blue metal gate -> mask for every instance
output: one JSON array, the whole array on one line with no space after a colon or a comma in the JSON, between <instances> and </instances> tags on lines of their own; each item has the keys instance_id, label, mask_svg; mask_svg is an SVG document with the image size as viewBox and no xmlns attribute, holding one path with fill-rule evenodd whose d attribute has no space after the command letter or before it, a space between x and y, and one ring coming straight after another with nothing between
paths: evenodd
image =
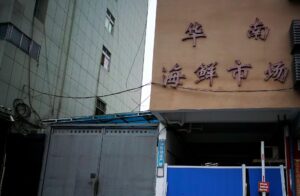
<instances>
[{"instance_id":1,"label":"blue metal gate","mask_svg":"<svg viewBox=\"0 0 300 196\"><path fill-rule=\"evenodd\" d=\"M281 182L284 180L281 175L284 175L280 169L278 168L266 168L266 180L270 182L270 191L269 195L272 196L280 196L285 195L285 194L283 190L285 189L284 183ZM258 190L258 181L261 181L261 169L259 168L250 168L252 167L248 168L249 180L248 184L249 182L250 195L253 196L260 196L260 195L257 190Z\"/></svg>"},{"instance_id":2,"label":"blue metal gate","mask_svg":"<svg viewBox=\"0 0 300 196\"><path fill-rule=\"evenodd\" d=\"M242 195L258 196L258 182L261 181L261 167L201 167L179 166L168 166L167 175L167 182L168 186L167 191L167 196L208 196L244 196ZM270 184L270 195L275 196L285 196L284 175L283 167L266 167L266 179Z\"/></svg>"}]
</instances>

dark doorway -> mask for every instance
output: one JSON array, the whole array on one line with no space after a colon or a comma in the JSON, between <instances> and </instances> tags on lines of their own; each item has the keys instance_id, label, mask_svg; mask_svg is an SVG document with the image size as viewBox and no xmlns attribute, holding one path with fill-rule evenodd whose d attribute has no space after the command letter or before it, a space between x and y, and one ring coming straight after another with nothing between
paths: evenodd
<instances>
[{"instance_id":1,"label":"dark doorway","mask_svg":"<svg viewBox=\"0 0 300 196\"><path fill-rule=\"evenodd\" d=\"M208 124L189 124L175 127L175 126L168 128L167 149L167 159L169 164L174 165L208 165L231 166L235 166L244 164L251 166L260 165L260 142L265 140L266 165L269 166L284 164L284 158L283 129L279 124L273 123L224 123L215 124L212 123Z\"/></svg>"},{"instance_id":2,"label":"dark doorway","mask_svg":"<svg viewBox=\"0 0 300 196\"><path fill-rule=\"evenodd\" d=\"M2 196L18 196L23 195L34 196L38 194L38 189L41 169L43 156L45 138L45 134L30 134L26 135L14 133L10 133L7 138L6 149L6 159L4 177L2 191Z\"/></svg>"}]
</instances>

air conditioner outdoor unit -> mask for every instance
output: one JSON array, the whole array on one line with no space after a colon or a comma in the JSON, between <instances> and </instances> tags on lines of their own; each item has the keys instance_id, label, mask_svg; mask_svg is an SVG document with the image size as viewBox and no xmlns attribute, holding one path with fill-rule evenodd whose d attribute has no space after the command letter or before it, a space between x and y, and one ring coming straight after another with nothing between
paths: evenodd
<instances>
[{"instance_id":1,"label":"air conditioner outdoor unit","mask_svg":"<svg viewBox=\"0 0 300 196\"><path fill-rule=\"evenodd\" d=\"M293 20L291 24L290 31L291 47L292 47L291 52L292 54L296 54L298 53L299 55L300 51L300 20Z\"/></svg>"},{"instance_id":2,"label":"air conditioner outdoor unit","mask_svg":"<svg viewBox=\"0 0 300 196\"><path fill-rule=\"evenodd\" d=\"M294 54L293 57L292 67L293 71L293 83L294 89L300 90L300 53L298 54Z\"/></svg>"}]
</instances>

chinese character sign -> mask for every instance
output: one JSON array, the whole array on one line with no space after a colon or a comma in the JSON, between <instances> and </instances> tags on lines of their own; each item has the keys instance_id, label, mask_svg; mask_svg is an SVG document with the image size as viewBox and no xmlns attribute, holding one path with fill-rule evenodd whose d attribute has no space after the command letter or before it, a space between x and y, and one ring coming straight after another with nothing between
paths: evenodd
<instances>
[{"instance_id":1,"label":"chinese character sign","mask_svg":"<svg viewBox=\"0 0 300 196\"><path fill-rule=\"evenodd\" d=\"M267 81L271 78L274 78L274 81L278 81L282 83L284 83L285 82L289 71L285 66L285 64L281 61L280 61L276 63L271 63L270 61L268 69L265 72L265 77L266 75L265 81Z\"/></svg>"},{"instance_id":2,"label":"chinese character sign","mask_svg":"<svg viewBox=\"0 0 300 196\"><path fill-rule=\"evenodd\" d=\"M165 159L165 140L163 139L159 139L158 146L157 162L157 167L161 168L164 167Z\"/></svg>"},{"instance_id":3,"label":"chinese character sign","mask_svg":"<svg viewBox=\"0 0 300 196\"><path fill-rule=\"evenodd\" d=\"M182 70L181 65L175 64L172 69L168 71L163 67L163 86L165 87L169 86L175 88L182 85L182 79L186 79L186 75L182 74ZM194 72L198 79L194 82L197 84L208 79L209 85L212 88L214 79L219 77L216 71L217 62L212 62L214 63L206 64L202 63ZM282 83L285 83L289 70L282 61L275 63L270 63L266 71L264 72L265 76L264 80L267 81L271 78ZM263 23L259 18L256 18L253 24L249 25L249 30L247 31L247 35L249 39L261 40L265 41L270 33L270 29L266 26ZM243 80L247 79L250 69L252 69L252 64L242 64L240 60L235 60L235 64L227 69L227 72L231 72L233 78L237 83L240 88ZM181 41L193 40L193 47L196 47L197 39L200 38L206 38L206 35L201 24L197 22L193 22L195 23L190 23L188 27L185 32L185 36Z\"/></svg>"},{"instance_id":4,"label":"chinese character sign","mask_svg":"<svg viewBox=\"0 0 300 196\"><path fill-rule=\"evenodd\" d=\"M247 33L249 39L250 38L254 38L256 40L260 39L261 40L265 41L267 38L270 31L270 29L268 27L264 26L264 24L257 18L256 17L254 24L252 24L251 23L250 28Z\"/></svg>"},{"instance_id":5,"label":"chinese character sign","mask_svg":"<svg viewBox=\"0 0 300 196\"><path fill-rule=\"evenodd\" d=\"M248 75L249 69L250 69L253 67L249 64L242 64L240 60L237 60L235 61L236 65L231 67L228 69L227 70L228 72L232 72L232 75L235 80L237 80L238 86L241 86L241 83L242 79L246 79Z\"/></svg>"},{"instance_id":6,"label":"chinese character sign","mask_svg":"<svg viewBox=\"0 0 300 196\"><path fill-rule=\"evenodd\" d=\"M193 47L196 47L196 39L199 38L206 38L206 36L204 32L203 33L202 25L197 22L193 23L190 23L190 24L187 29L185 33L188 36L182 39L182 41L185 41L191 39L193 40Z\"/></svg>"},{"instance_id":7,"label":"chinese character sign","mask_svg":"<svg viewBox=\"0 0 300 196\"><path fill-rule=\"evenodd\" d=\"M209 83L211 87L213 83L213 78L217 77L216 70L216 68L217 62L213 63L211 63L207 65L203 64L202 64L198 67L194 73L195 73L198 78L198 80L194 82L197 84L202 81L205 80L209 80Z\"/></svg>"},{"instance_id":8,"label":"chinese character sign","mask_svg":"<svg viewBox=\"0 0 300 196\"><path fill-rule=\"evenodd\" d=\"M181 79L185 79L186 78L184 74L181 73L182 68L181 67L180 65L176 64L175 64L171 70L167 73L167 71L164 67L163 70L163 83L165 87L169 85L170 86L175 88L182 84Z\"/></svg>"}]
</instances>

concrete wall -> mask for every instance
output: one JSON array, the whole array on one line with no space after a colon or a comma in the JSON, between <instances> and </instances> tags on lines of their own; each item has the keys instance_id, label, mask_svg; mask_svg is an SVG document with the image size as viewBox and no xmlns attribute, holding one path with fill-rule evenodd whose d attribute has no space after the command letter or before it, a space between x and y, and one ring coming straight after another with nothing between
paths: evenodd
<instances>
[{"instance_id":1,"label":"concrete wall","mask_svg":"<svg viewBox=\"0 0 300 196\"><path fill-rule=\"evenodd\" d=\"M145 27L147 16L147 1L129 0L48 0L48 7L44 24L32 16L36 0L0 0L0 22L11 22L19 28L27 35L33 38L42 47L38 63L33 59L7 41L0 40L0 104L11 108L14 98L22 98L28 104L29 65L30 67L30 80L31 88L47 93L68 96L91 96L108 94L139 86L142 82L142 77L145 36ZM32 105L42 118L47 118L86 115L94 115L95 107L95 98L89 99L60 99L32 91ZM134 109L139 110L137 106L140 101L140 90L103 98L107 105L107 113L126 112ZM103 46L104 44L112 53L110 71L105 70L100 64L100 60ZM113 36L106 29L104 25L107 7L115 17L115 26Z\"/></svg>"},{"instance_id":2,"label":"concrete wall","mask_svg":"<svg viewBox=\"0 0 300 196\"><path fill-rule=\"evenodd\" d=\"M289 27L293 19L300 19L300 4L294 4L287 0L189 0L185 1L179 0L158 0L153 70L153 82L162 84L162 68L166 67L169 71L177 62L183 68L182 73L186 75L187 79L183 80L183 86L176 89L170 88L165 88L160 85L152 85L150 109L154 110L161 109L184 109L245 108L300 107L300 94L294 90L263 92L226 92L222 93L198 91L199 89L212 90L238 91L243 90L271 90L291 88L292 84L291 64L292 58L290 54ZM274 63L281 60L284 62L290 71L287 79L284 84L272 79L266 82L264 73L270 62ZM194 72L201 63L207 63L218 62L217 71L218 78L215 78L211 88L208 80L195 84L197 78ZM250 71L247 79L242 81L242 86L238 87L236 80L232 79L232 74L225 70L231 67L236 59L246 64L251 64L253 68ZM247 34L250 24L254 23L256 16L270 29L270 33L266 41L248 39ZM190 22L199 22L208 38L197 38L197 47L192 47L192 40L180 41L186 36L185 32Z\"/></svg>"}]
</instances>

